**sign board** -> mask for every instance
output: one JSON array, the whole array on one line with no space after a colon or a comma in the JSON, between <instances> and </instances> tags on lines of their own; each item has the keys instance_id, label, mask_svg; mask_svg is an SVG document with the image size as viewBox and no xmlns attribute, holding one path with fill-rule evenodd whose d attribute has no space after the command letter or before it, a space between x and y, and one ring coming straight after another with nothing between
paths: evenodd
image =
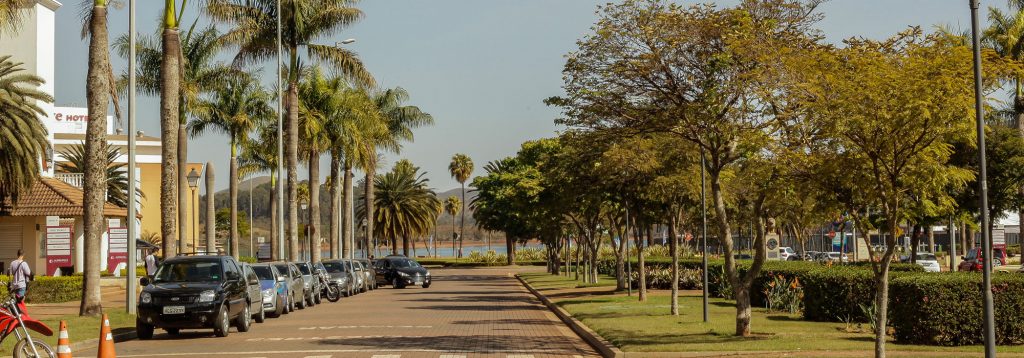
<instances>
[{"instance_id":1,"label":"sign board","mask_svg":"<svg viewBox=\"0 0 1024 358\"><path fill-rule=\"evenodd\" d=\"M108 228L117 228L121 227L120 219L108 219Z\"/></svg>"},{"instance_id":2,"label":"sign board","mask_svg":"<svg viewBox=\"0 0 1024 358\"><path fill-rule=\"evenodd\" d=\"M263 260L267 260L271 259L271 245L268 243L260 243L258 246L257 255L257 259Z\"/></svg>"},{"instance_id":3,"label":"sign board","mask_svg":"<svg viewBox=\"0 0 1024 358\"><path fill-rule=\"evenodd\" d=\"M128 257L128 232L127 228L121 227L108 227L108 243L107 270L110 272L114 272L119 264L126 262Z\"/></svg>"},{"instance_id":4,"label":"sign board","mask_svg":"<svg viewBox=\"0 0 1024 358\"><path fill-rule=\"evenodd\" d=\"M1005 227L1002 225L995 225L992 230L992 243L995 245L1001 244L1005 245L1006 243Z\"/></svg>"},{"instance_id":5,"label":"sign board","mask_svg":"<svg viewBox=\"0 0 1024 358\"><path fill-rule=\"evenodd\" d=\"M73 266L72 259L73 229L69 226L47 226L45 231L46 263L46 275L53 275L58 272L60 267Z\"/></svg>"},{"instance_id":6,"label":"sign board","mask_svg":"<svg viewBox=\"0 0 1024 358\"><path fill-rule=\"evenodd\" d=\"M779 249L780 244L779 239L779 235L773 232L765 234L766 250L767 260L781 260Z\"/></svg>"},{"instance_id":7,"label":"sign board","mask_svg":"<svg viewBox=\"0 0 1024 358\"><path fill-rule=\"evenodd\" d=\"M257 243L262 244L264 243L266 238L262 236L258 236L260 237L257 237Z\"/></svg>"},{"instance_id":8,"label":"sign board","mask_svg":"<svg viewBox=\"0 0 1024 358\"><path fill-rule=\"evenodd\" d=\"M54 107L52 112L44 121L50 133L77 134L85 134L87 126L89 120L88 109L83 107ZM108 134L113 134L115 126L113 126L113 116L107 116L107 122Z\"/></svg>"},{"instance_id":9,"label":"sign board","mask_svg":"<svg viewBox=\"0 0 1024 358\"><path fill-rule=\"evenodd\" d=\"M51 227L60 226L59 222L60 218L59 216L46 216L46 226Z\"/></svg>"}]
</instances>

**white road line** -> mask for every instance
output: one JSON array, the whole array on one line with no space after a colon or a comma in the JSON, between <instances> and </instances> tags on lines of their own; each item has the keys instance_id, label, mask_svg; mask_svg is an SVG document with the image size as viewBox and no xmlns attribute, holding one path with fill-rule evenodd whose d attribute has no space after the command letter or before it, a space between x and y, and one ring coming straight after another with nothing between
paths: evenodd
<instances>
[{"instance_id":1,"label":"white road line","mask_svg":"<svg viewBox=\"0 0 1024 358\"><path fill-rule=\"evenodd\" d=\"M316 355L314 356L307 356L304 358L332 358L332 355Z\"/></svg>"},{"instance_id":2,"label":"white road line","mask_svg":"<svg viewBox=\"0 0 1024 358\"><path fill-rule=\"evenodd\" d=\"M401 358L401 355L393 354L387 355L383 355L377 354L379 355L372 355L371 358Z\"/></svg>"},{"instance_id":3,"label":"white road line","mask_svg":"<svg viewBox=\"0 0 1024 358\"><path fill-rule=\"evenodd\" d=\"M530 354L510 354L505 357L507 358L534 358L534 355Z\"/></svg>"},{"instance_id":4,"label":"white road line","mask_svg":"<svg viewBox=\"0 0 1024 358\"><path fill-rule=\"evenodd\" d=\"M468 356L464 355L459 355L447 354L443 354L438 357L440 358L465 358Z\"/></svg>"}]
</instances>

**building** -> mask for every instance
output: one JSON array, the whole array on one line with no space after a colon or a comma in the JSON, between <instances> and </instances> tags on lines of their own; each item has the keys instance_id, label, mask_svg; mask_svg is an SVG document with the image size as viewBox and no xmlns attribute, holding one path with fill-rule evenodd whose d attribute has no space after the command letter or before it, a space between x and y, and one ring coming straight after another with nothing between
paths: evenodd
<instances>
[{"instance_id":1,"label":"building","mask_svg":"<svg viewBox=\"0 0 1024 358\"><path fill-rule=\"evenodd\" d=\"M13 259L18 249L23 249L34 271L51 275L59 273L58 267L63 267L65 272L82 270L83 254L82 197L82 174L61 173L57 165L67 161L63 154L71 148L84 142L89 117L86 108L64 107L46 103L39 103L48 116L43 121L48 130L50 147L45 157L39 159L41 175L28 194L15 201L8 199L0 200L0 264L6 265ZM160 233L160 191L161 145L160 138L144 135L140 132L131 134L136 136L136 179L141 196L137 201L137 217L129 220L127 216L127 209L108 202L103 207L106 229L102 240L101 269L116 273L127 259L127 225L133 222L140 237ZM54 95L56 58L72 58L82 61L87 59L58 53L54 40L56 11L77 11L72 8L64 8L61 3L53 0L34 0L26 10L26 22L17 33L0 35L0 56L10 55L13 61L23 63L22 67L28 72L43 78L46 82L38 89ZM198 236L198 190L192 190L185 210L189 210L188 229L185 233L186 241L200 244ZM122 155L114 160L119 163L127 163L127 135L115 128L113 117L107 116L108 144L119 149ZM205 168L200 164L188 164L186 171L194 170L202 174ZM178 251L195 251L190 246Z\"/></svg>"}]
</instances>

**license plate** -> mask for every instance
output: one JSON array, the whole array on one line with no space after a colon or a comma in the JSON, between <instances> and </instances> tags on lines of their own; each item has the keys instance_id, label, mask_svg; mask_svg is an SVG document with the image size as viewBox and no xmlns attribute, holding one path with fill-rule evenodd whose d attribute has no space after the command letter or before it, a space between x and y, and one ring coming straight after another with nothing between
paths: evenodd
<instances>
[{"instance_id":1,"label":"license plate","mask_svg":"<svg viewBox=\"0 0 1024 358\"><path fill-rule=\"evenodd\" d=\"M423 280L419 279L417 279L416 281L415 279L415 284L419 285L422 284L423 284Z\"/></svg>"},{"instance_id":2,"label":"license plate","mask_svg":"<svg viewBox=\"0 0 1024 358\"><path fill-rule=\"evenodd\" d=\"M185 312L185 307L183 306L164 306L163 309L163 313L166 314L184 314Z\"/></svg>"}]
</instances>

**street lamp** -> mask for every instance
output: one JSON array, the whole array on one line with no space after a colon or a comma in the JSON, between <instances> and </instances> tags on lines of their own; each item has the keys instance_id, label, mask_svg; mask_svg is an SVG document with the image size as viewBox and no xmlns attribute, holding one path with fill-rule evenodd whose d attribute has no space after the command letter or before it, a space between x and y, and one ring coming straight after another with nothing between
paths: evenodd
<instances>
[{"instance_id":1,"label":"street lamp","mask_svg":"<svg viewBox=\"0 0 1024 358\"><path fill-rule=\"evenodd\" d=\"M350 38L339 42L335 42L335 44L336 46L349 44L356 42L356 39L352 38Z\"/></svg>"},{"instance_id":2,"label":"street lamp","mask_svg":"<svg viewBox=\"0 0 1024 358\"><path fill-rule=\"evenodd\" d=\"M200 177L199 173L193 167L187 175L188 184L192 191L192 209L193 218L192 222L193 232L193 250L197 252L197 241L196 208L197 208L195 200L196 192L198 185ZM207 220L211 220L208 217Z\"/></svg>"},{"instance_id":3,"label":"street lamp","mask_svg":"<svg viewBox=\"0 0 1024 358\"><path fill-rule=\"evenodd\" d=\"M991 288L992 250L991 236L989 222L987 187L987 172L985 138L983 117L981 61L978 12L979 0L969 0L971 14L975 93L975 116L977 136L979 172L979 178L978 182L981 219L980 225L982 233L983 255L983 300L985 355L988 358L996 357L995 342L994 311L993 293Z\"/></svg>"},{"instance_id":4,"label":"street lamp","mask_svg":"<svg viewBox=\"0 0 1024 358\"><path fill-rule=\"evenodd\" d=\"M701 147L701 196L702 218L703 223L702 232L702 267L703 311L703 322L709 322L708 309L708 272L707 257L708 253L707 246L707 214L705 183L705 158L704 149Z\"/></svg>"},{"instance_id":5,"label":"street lamp","mask_svg":"<svg viewBox=\"0 0 1024 358\"><path fill-rule=\"evenodd\" d=\"M305 239L307 246L308 245L310 240L309 229L308 218L306 219L307 223L304 223L305 227L306 241ZM301 210L306 211L308 207L307 203L303 201L302 203L301 201ZM307 251L307 256L310 252L311 251ZM307 215L303 215L304 219ZM305 249L305 245L303 245ZM311 248L308 249L311 250Z\"/></svg>"},{"instance_id":6,"label":"street lamp","mask_svg":"<svg viewBox=\"0 0 1024 358\"><path fill-rule=\"evenodd\" d=\"M126 309L128 314L136 314L137 308L137 286L136 277L137 255L136 238L137 234L136 221L136 162L135 158L136 150L136 136L132 135L136 130L136 50L136 43L135 0L129 0L129 56L128 113L128 123L127 130L128 146L127 150L128 162L128 193L129 200L127 212L128 232L128 261L127 270ZM143 131L138 131L138 136L141 137Z\"/></svg>"}]
</instances>

